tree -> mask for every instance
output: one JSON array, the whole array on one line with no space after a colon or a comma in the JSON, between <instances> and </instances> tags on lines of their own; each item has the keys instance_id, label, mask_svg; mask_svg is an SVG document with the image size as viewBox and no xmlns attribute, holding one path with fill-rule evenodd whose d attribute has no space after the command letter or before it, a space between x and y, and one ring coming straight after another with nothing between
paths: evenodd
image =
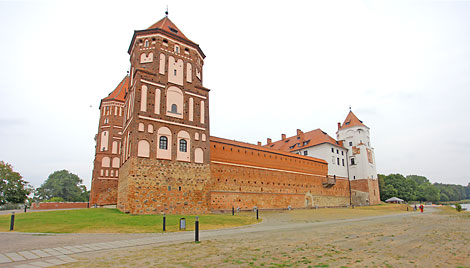
<instances>
[{"instance_id":1,"label":"tree","mask_svg":"<svg viewBox=\"0 0 470 268\"><path fill-rule=\"evenodd\" d=\"M428 179L426 177L417 175L409 175L405 178L413 180L418 184L416 185L420 185L426 183L430 183Z\"/></svg>"},{"instance_id":2,"label":"tree","mask_svg":"<svg viewBox=\"0 0 470 268\"><path fill-rule=\"evenodd\" d=\"M27 196L31 193L32 189L28 182L23 179L21 175L17 172L13 171L13 167L9 164L2 161L0 161L0 205L3 205L7 203L24 203L27 198Z\"/></svg>"},{"instance_id":3,"label":"tree","mask_svg":"<svg viewBox=\"0 0 470 268\"><path fill-rule=\"evenodd\" d=\"M78 176L66 170L59 170L61 171L56 171L49 175L48 179L36 190L35 197L41 200L48 200L55 197L59 197L66 201L77 202L83 201L88 201L88 192L85 186L81 185L82 181Z\"/></svg>"}]
</instances>

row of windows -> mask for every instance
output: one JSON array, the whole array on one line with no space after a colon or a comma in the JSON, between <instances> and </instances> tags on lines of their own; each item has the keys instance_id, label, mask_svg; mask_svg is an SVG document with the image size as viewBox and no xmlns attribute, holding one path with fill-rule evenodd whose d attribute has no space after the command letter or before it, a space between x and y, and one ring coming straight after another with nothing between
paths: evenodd
<instances>
[{"instance_id":1,"label":"row of windows","mask_svg":"<svg viewBox=\"0 0 470 268\"><path fill-rule=\"evenodd\" d=\"M150 45L150 40L148 39L144 39L146 40L140 40L141 44L143 42L145 48L148 48ZM180 46L179 44L175 44L174 47L174 52L177 54L181 53L180 52ZM168 41L167 39L163 39L162 41L163 45L168 46ZM189 54L189 48L184 48L185 54ZM156 38L152 38L152 42L153 44L156 40ZM173 30L177 32L177 30L172 28L169 29Z\"/></svg>"},{"instance_id":2,"label":"row of windows","mask_svg":"<svg viewBox=\"0 0 470 268\"><path fill-rule=\"evenodd\" d=\"M335 148L333 148L335 147L331 148L331 152L334 153L335 153ZM339 152L339 149L336 149L336 154L339 154L340 150ZM341 155L344 155L344 151L341 151Z\"/></svg>"},{"instance_id":3,"label":"row of windows","mask_svg":"<svg viewBox=\"0 0 470 268\"><path fill-rule=\"evenodd\" d=\"M159 140L159 149L166 150L168 150L168 138L165 136L161 136ZM187 141L184 139L180 139L179 144L179 151L182 152L187 152Z\"/></svg>"}]
</instances>

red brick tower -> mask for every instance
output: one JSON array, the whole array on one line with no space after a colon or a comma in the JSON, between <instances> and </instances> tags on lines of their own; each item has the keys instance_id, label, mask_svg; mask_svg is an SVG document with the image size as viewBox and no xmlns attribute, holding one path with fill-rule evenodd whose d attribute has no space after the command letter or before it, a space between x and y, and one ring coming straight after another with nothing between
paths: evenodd
<instances>
[{"instance_id":1,"label":"red brick tower","mask_svg":"<svg viewBox=\"0 0 470 268\"><path fill-rule=\"evenodd\" d=\"M90 195L90 205L109 205L117 203L117 191L120 162L122 131L124 107L124 97L129 85L129 76L125 76L116 88L105 98L101 100L100 107L100 117L98 129L98 133L95 138L96 142L94 166L92 177L92 185Z\"/></svg>"},{"instance_id":2,"label":"red brick tower","mask_svg":"<svg viewBox=\"0 0 470 268\"><path fill-rule=\"evenodd\" d=\"M168 17L164 18L145 30L135 31L129 49L131 68L129 90L125 97L121 162L118 190L118 209L134 214L167 213L198 213L208 211L208 192L206 188L210 179L209 158L209 90L202 86L202 69L205 56L199 46L190 40L172 23Z\"/></svg>"}]
</instances>

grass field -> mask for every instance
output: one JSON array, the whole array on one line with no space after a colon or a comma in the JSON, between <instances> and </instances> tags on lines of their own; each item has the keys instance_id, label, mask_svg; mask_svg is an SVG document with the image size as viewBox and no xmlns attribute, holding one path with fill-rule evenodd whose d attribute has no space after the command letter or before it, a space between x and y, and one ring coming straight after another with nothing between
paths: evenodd
<instances>
[{"instance_id":1,"label":"grass field","mask_svg":"<svg viewBox=\"0 0 470 268\"><path fill-rule=\"evenodd\" d=\"M162 232L162 225L163 219L162 215L131 215L123 213L116 209L104 208L99 208L95 209L84 209L55 211L23 213L15 215L15 226L14 231L21 232L56 233L149 233ZM199 216L200 230L233 227L251 224L258 222L252 215L231 216L230 214L210 214ZM194 230L195 215L166 215L166 230L171 232L178 231L179 219L183 217L186 218L186 230ZM10 223L10 215L0 215L0 231L3 232L9 231Z\"/></svg>"}]
</instances>

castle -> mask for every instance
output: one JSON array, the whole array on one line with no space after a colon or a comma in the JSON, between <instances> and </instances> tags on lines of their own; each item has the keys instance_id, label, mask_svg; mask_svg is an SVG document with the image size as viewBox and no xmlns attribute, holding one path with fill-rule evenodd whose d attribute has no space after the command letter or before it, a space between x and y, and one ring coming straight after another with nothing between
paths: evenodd
<instances>
[{"instance_id":1,"label":"castle","mask_svg":"<svg viewBox=\"0 0 470 268\"><path fill-rule=\"evenodd\" d=\"M319 129L308 132L297 131L297 135L288 138L283 133L281 140L273 142L269 138L266 145L256 145L210 136L209 99L209 89L203 87L203 68L205 56L199 45L189 39L166 17L144 30L135 31L128 51L131 65L130 72L107 97L101 100L98 131L90 197L90 204L103 205L116 204L121 211L134 214L175 213L191 214L236 208L249 209L256 207L261 209L298 208L378 204L380 199L373 149L370 144L369 128L350 111L343 123L338 123L337 141Z\"/></svg>"}]
</instances>

